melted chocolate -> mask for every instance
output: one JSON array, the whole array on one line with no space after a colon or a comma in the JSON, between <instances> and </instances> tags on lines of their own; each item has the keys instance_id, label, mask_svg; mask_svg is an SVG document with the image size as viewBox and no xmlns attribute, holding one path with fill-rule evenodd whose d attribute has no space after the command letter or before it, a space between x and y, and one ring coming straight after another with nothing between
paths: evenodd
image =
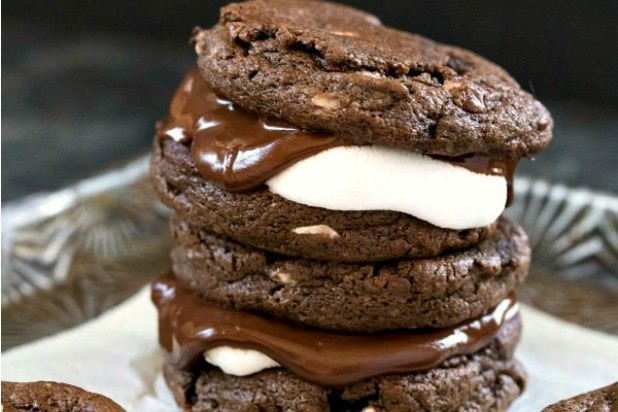
<instances>
[{"instance_id":1,"label":"melted chocolate","mask_svg":"<svg viewBox=\"0 0 618 412\"><path fill-rule=\"evenodd\" d=\"M201 176L228 191L244 191L257 188L279 172L296 162L330 148L347 144L331 134L303 130L279 120L267 119L239 108L232 102L219 98L201 76L198 69L194 69L186 75L172 100L169 117L162 125L159 132L161 137L170 138L183 143L191 143L191 151L194 162ZM468 155L456 157L428 155L478 173L505 176L509 183L509 199L512 199L512 176L517 163L493 159L480 155Z\"/></svg>"},{"instance_id":2,"label":"melted chocolate","mask_svg":"<svg viewBox=\"0 0 618 412\"><path fill-rule=\"evenodd\" d=\"M166 275L154 283L152 291L153 300L159 310L159 337L161 345L166 349L171 359L178 367L187 368L203 360L203 352L222 345L260 351L304 379L323 386L340 386L378 375L393 373L409 373L433 368L453 355L474 353L490 343L505 323L517 316L518 306L514 298L505 299L487 315L448 328L407 331L396 331L370 335L338 333L301 326L266 317L216 306L179 287L173 276Z\"/></svg>"},{"instance_id":3,"label":"melted chocolate","mask_svg":"<svg viewBox=\"0 0 618 412\"><path fill-rule=\"evenodd\" d=\"M238 108L231 102L218 98L203 79L198 70L194 69L185 77L172 101L170 115L163 127L163 134L175 140L185 142L192 140L191 152L195 165L202 176L229 191L244 191L260 186L277 173L298 161L322 151L343 144L337 138L327 134L302 130L279 120L265 119L257 115Z\"/></svg>"}]
</instances>

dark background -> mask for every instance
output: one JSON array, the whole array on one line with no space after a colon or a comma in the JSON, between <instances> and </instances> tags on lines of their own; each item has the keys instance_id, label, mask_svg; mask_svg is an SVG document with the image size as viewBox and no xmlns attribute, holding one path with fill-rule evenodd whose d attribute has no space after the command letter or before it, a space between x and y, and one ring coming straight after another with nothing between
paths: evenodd
<instances>
[{"instance_id":1,"label":"dark background","mask_svg":"<svg viewBox=\"0 0 618 412\"><path fill-rule=\"evenodd\" d=\"M43 1L6 1L2 2L2 201L43 190L52 190L148 151L155 121L165 116L170 97L183 73L194 64L194 53L188 41L193 25L210 26L216 21L218 8L226 1ZM477 0L421 1L344 1L374 13L386 24L471 49L505 67L525 88L533 93L551 109L556 122L555 139L550 149L534 162L523 162L521 174L618 193L618 2L607 0L581 1L542 0L505 1Z\"/></svg>"}]
</instances>

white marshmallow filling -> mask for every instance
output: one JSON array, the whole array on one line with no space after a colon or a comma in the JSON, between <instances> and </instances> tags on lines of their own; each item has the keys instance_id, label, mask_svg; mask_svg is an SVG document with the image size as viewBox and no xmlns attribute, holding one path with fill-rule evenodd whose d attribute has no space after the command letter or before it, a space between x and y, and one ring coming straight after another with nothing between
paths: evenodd
<instances>
[{"instance_id":1,"label":"white marshmallow filling","mask_svg":"<svg viewBox=\"0 0 618 412\"><path fill-rule=\"evenodd\" d=\"M269 179L266 183L270 191L294 202L332 210L353 211L386 210L402 212L442 228L459 230L486 226L494 222L504 210L507 198L507 178L500 176L477 173L442 160L438 160L421 154L379 146L341 146L326 150L296 163Z\"/></svg>"}]
</instances>

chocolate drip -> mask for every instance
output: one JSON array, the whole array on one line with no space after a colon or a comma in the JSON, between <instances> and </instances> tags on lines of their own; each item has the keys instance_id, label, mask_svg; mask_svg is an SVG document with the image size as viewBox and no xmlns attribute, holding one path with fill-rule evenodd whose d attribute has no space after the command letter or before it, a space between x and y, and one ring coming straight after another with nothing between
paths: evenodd
<instances>
[{"instance_id":1,"label":"chocolate drip","mask_svg":"<svg viewBox=\"0 0 618 412\"><path fill-rule=\"evenodd\" d=\"M279 120L267 119L239 108L232 102L219 98L201 76L198 69L194 69L185 76L172 101L169 118L160 127L160 137L169 138L185 143L191 143L191 151L194 162L201 176L227 190L236 192L257 188L279 172L296 162L330 148L345 145L344 141L331 134L304 130ZM463 167L477 173L505 176L509 184L509 199L512 198L512 176L517 161L502 161L479 155L468 155L456 157L447 157L428 154L429 156Z\"/></svg>"},{"instance_id":2,"label":"chocolate drip","mask_svg":"<svg viewBox=\"0 0 618 412\"><path fill-rule=\"evenodd\" d=\"M188 368L201 360L204 352L218 346L227 346L260 351L304 379L323 386L341 386L370 377L392 373L408 373L434 368L452 355L474 353L490 343L505 323L517 316L518 306L514 298L505 299L487 315L447 328L388 332L370 335L339 333L315 329L245 312L227 309L214 305L179 287L173 276L166 275L154 283L152 291L153 300L159 311L159 337L161 345L167 350L172 362L182 368Z\"/></svg>"}]
</instances>

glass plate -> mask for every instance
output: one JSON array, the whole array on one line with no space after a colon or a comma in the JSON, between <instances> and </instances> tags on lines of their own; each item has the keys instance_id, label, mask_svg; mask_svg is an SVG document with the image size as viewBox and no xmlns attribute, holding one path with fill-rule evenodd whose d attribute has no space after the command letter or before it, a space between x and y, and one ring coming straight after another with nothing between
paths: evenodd
<instances>
[{"instance_id":1,"label":"glass plate","mask_svg":"<svg viewBox=\"0 0 618 412\"><path fill-rule=\"evenodd\" d=\"M167 223L169 212L157 200L148 180L149 157L145 155L118 169L112 170L55 193L36 195L2 206L2 351L85 322L126 299L168 267L171 243ZM519 293L520 300L562 318L598 330L618 335L618 197L519 177L515 182L516 196L514 204L506 213L521 223L529 234L534 255L532 269L528 280Z\"/></svg>"}]
</instances>

